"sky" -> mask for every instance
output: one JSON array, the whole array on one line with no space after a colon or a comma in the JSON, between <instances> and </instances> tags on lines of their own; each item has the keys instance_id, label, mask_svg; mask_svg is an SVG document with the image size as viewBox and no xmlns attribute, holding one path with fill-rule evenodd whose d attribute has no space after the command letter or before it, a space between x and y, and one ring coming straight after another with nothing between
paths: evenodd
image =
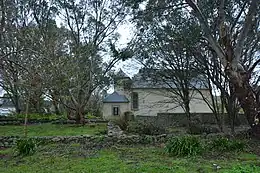
<instances>
[{"instance_id":1,"label":"sky","mask_svg":"<svg viewBox=\"0 0 260 173\"><path fill-rule=\"evenodd\" d=\"M124 48L131 39L134 33L133 33L135 29L133 25L128 21L128 17L126 20L126 21L118 27L117 31L120 35L120 39L118 41L117 47L120 48ZM129 59L129 60L123 62L121 61L114 66L116 67L114 67L116 71L120 71L118 70L121 69L130 77L133 77L138 71L140 67L139 66L137 62L133 59ZM57 15L56 21L58 26L60 27L64 21L59 17ZM104 60L105 62L111 58L106 56L105 55Z\"/></svg>"},{"instance_id":2,"label":"sky","mask_svg":"<svg viewBox=\"0 0 260 173\"><path fill-rule=\"evenodd\" d=\"M134 30L135 30L133 25L129 22L126 22L118 28L118 32L120 35L119 44L118 42L118 47L121 48L125 47L127 43L131 40L134 34ZM119 69L123 69L121 70L126 73L129 77L133 77L134 75L134 74L138 73L138 71L140 67L139 63L135 60L134 59L130 59L123 62L121 61L118 63L117 63L115 67L116 71L118 71Z\"/></svg>"}]
</instances>

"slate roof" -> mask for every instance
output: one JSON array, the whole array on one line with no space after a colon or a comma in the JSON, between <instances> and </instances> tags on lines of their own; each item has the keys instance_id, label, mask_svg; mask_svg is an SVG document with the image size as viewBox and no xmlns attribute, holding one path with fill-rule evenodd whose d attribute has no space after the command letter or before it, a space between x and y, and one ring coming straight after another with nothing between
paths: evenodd
<instances>
[{"instance_id":1,"label":"slate roof","mask_svg":"<svg viewBox=\"0 0 260 173\"><path fill-rule=\"evenodd\" d=\"M113 92L113 93L107 96L103 99L103 103L127 103L130 101L123 95L121 95L116 92Z\"/></svg>"},{"instance_id":2,"label":"slate roof","mask_svg":"<svg viewBox=\"0 0 260 173\"><path fill-rule=\"evenodd\" d=\"M131 88L149 88L154 89L158 88L158 89L162 88L164 89L177 88L176 84L171 80L167 81L167 82L160 80L160 76L156 78L155 76L151 77L148 75L144 73L144 71L139 72L139 73L134 76L132 80L132 84ZM200 89L207 89L209 88L207 84L208 83L204 81L206 80L201 76L197 76L190 80L190 86L189 86L191 89L195 87L195 88ZM156 80L156 81L154 80L155 78ZM146 70L145 72L147 72ZM154 75L156 75L155 73Z\"/></svg>"}]
</instances>

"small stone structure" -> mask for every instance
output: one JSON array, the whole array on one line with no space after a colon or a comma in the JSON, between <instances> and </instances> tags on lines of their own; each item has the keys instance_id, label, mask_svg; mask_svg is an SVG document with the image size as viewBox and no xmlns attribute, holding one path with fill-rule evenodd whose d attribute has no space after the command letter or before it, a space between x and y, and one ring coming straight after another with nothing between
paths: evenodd
<instances>
[{"instance_id":1,"label":"small stone structure","mask_svg":"<svg viewBox=\"0 0 260 173\"><path fill-rule=\"evenodd\" d=\"M113 122L109 121L107 126L108 132L108 136L119 136L123 134L123 132L117 124L116 126Z\"/></svg>"}]
</instances>

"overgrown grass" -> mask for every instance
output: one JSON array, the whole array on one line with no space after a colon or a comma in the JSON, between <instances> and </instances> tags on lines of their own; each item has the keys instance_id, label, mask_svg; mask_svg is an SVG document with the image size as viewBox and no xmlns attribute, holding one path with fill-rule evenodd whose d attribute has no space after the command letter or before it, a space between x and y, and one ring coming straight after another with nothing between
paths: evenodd
<instances>
[{"instance_id":1,"label":"overgrown grass","mask_svg":"<svg viewBox=\"0 0 260 173\"><path fill-rule=\"evenodd\" d=\"M76 135L91 134L95 134L106 129L106 124L102 124L102 123L89 126L88 124L84 126L78 125L60 125L52 124L46 123L48 124L42 124L28 125L28 136L71 136ZM24 127L23 125L9 125L5 126L0 126L0 136L17 136L15 135L21 136L23 135L23 131Z\"/></svg>"},{"instance_id":2,"label":"overgrown grass","mask_svg":"<svg viewBox=\"0 0 260 173\"><path fill-rule=\"evenodd\" d=\"M227 173L257 172L260 172L260 165L259 161L260 157L256 155L242 152L230 155L223 155L212 158L196 157L184 158L186 157L170 157L164 153L164 149L159 147L137 146L133 147L118 146L100 150L96 149L87 149L84 145L76 144L64 145L66 144L57 145L53 144L51 145L43 146L33 155L25 157L12 157L12 150L0 150L0 156L3 156L0 160L0 172L11 173L26 172L35 173L56 172L69 173L71 172L80 173L84 172L89 173L98 173L102 172L111 173L173 173L199 173L203 172L208 173L214 172ZM217 171L214 165L218 165L220 167Z\"/></svg>"},{"instance_id":3,"label":"overgrown grass","mask_svg":"<svg viewBox=\"0 0 260 173\"><path fill-rule=\"evenodd\" d=\"M168 153L172 156L194 156L202 153L203 147L199 138L192 136L183 136L181 137L175 137L173 138L167 143L166 148L167 153Z\"/></svg>"}]
</instances>

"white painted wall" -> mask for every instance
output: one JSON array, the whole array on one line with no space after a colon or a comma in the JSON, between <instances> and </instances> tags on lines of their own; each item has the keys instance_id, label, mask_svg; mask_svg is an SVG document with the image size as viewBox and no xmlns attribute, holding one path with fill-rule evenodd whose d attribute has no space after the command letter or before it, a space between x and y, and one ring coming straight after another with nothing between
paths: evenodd
<instances>
[{"instance_id":1,"label":"white painted wall","mask_svg":"<svg viewBox=\"0 0 260 173\"><path fill-rule=\"evenodd\" d=\"M184 111L182 108L177 102L173 103L172 97L168 97L173 94L165 90L159 89L133 89L133 92L137 92L139 97L139 109L135 111L133 109L134 115L153 116L157 116L157 113L184 113ZM207 105L202 99L201 95L197 92L194 91L192 97L193 99L191 100L190 105L191 113L211 113L211 111ZM201 92L205 94L204 95L209 97L209 91L207 90L201 90ZM129 100L131 99L130 97ZM130 107L131 109L131 104Z\"/></svg>"},{"instance_id":2,"label":"white painted wall","mask_svg":"<svg viewBox=\"0 0 260 173\"><path fill-rule=\"evenodd\" d=\"M130 104L128 103L103 103L103 117L104 119L108 119L112 117L116 117L113 114L113 107L115 106L119 106L119 115L122 115L120 116L124 115L125 112L130 111Z\"/></svg>"},{"instance_id":3,"label":"white painted wall","mask_svg":"<svg viewBox=\"0 0 260 173\"><path fill-rule=\"evenodd\" d=\"M170 96L173 94L162 89L133 89L132 92L136 92L138 93L139 109L137 110L132 110L132 104L131 95L129 92L125 93L126 97L128 98L130 102L128 103L104 103L103 106L103 117L106 119L112 116L113 112L112 111L112 107L115 106L120 106L120 115L124 115L122 114L127 111L132 111L136 117L136 115L147 116L157 116L157 113L184 113L184 111L177 101L174 102ZM192 93L192 99L190 103L190 112L193 113L210 113L212 112L209 108L208 106L202 98L202 96L196 91L191 91ZM210 98L210 94L209 90L201 90L204 96ZM123 95L125 94L123 93L119 93Z\"/></svg>"}]
</instances>

